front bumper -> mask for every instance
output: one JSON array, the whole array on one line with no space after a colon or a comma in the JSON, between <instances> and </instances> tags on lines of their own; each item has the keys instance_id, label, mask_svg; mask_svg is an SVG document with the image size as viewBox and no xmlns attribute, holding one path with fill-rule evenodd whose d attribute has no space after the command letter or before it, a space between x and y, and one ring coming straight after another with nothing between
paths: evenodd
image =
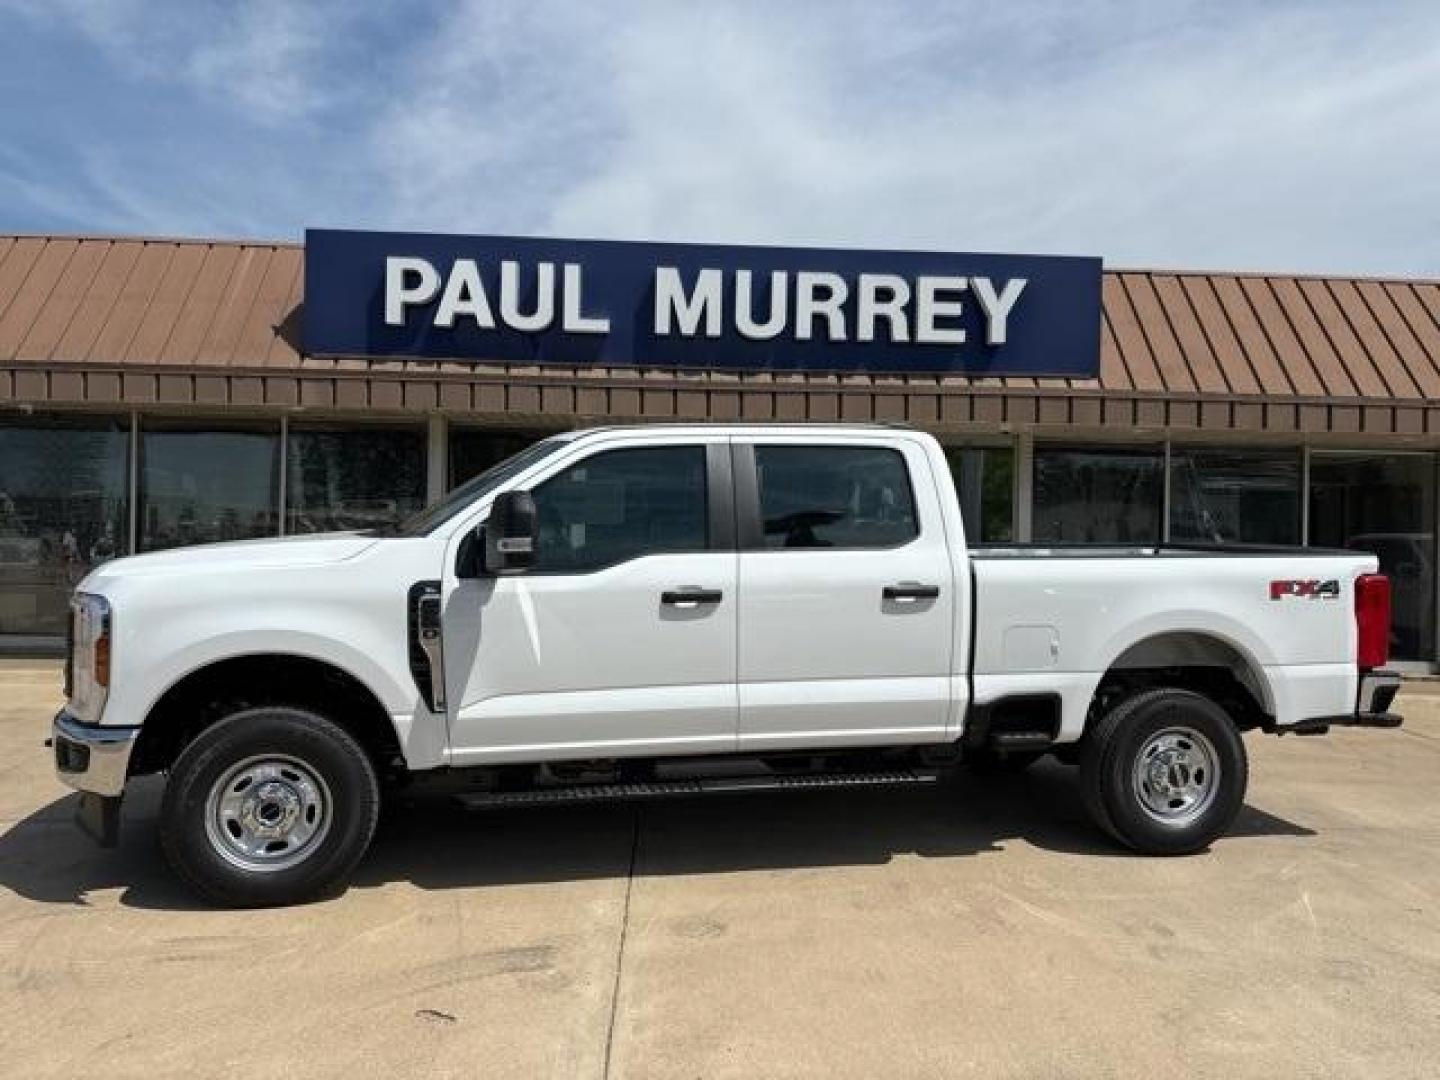
<instances>
[{"instance_id":1,"label":"front bumper","mask_svg":"<svg viewBox=\"0 0 1440 1080\"><path fill-rule=\"evenodd\" d=\"M57 778L81 792L76 812L77 824L103 847L113 847L118 843L120 811L132 751L140 731L140 727L104 727L81 722L63 708L53 720L51 744L54 752Z\"/></svg>"},{"instance_id":2,"label":"front bumper","mask_svg":"<svg viewBox=\"0 0 1440 1080\"><path fill-rule=\"evenodd\" d=\"M53 720L52 737L57 777L64 783L80 791L107 797L117 797L122 794L128 774L129 761L141 727L109 727L83 723L63 708Z\"/></svg>"}]
</instances>

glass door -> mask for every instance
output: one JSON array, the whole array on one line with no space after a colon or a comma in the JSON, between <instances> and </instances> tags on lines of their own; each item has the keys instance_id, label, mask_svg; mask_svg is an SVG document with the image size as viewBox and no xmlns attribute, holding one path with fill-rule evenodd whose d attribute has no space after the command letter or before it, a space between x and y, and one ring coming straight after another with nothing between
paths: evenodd
<instances>
[{"instance_id":1,"label":"glass door","mask_svg":"<svg viewBox=\"0 0 1440 1080\"><path fill-rule=\"evenodd\" d=\"M1374 553L1393 584L1391 656L1400 661L1432 661L1435 657L1435 533L1436 495L1435 456L1428 453L1391 453L1314 451L1311 456L1309 494L1309 543L1313 546L1346 548Z\"/></svg>"}]
</instances>

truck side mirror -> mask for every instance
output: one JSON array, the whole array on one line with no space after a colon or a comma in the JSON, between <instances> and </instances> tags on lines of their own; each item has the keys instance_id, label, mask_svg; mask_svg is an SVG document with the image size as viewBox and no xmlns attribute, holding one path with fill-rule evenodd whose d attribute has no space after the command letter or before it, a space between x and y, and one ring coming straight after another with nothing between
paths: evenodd
<instances>
[{"instance_id":1,"label":"truck side mirror","mask_svg":"<svg viewBox=\"0 0 1440 1080\"><path fill-rule=\"evenodd\" d=\"M495 575L521 573L531 568L536 560L537 512L533 496L525 490L510 490L498 495L492 505L488 520L484 526L483 563L485 574Z\"/></svg>"}]
</instances>

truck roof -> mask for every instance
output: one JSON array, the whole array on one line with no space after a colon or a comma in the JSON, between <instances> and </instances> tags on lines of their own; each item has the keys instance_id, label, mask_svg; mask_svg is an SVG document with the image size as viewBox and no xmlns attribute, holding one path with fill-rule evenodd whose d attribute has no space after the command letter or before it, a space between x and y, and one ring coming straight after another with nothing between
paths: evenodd
<instances>
[{"instance_id":1,"label":"truck roof","mask_svg":"<svg viewBox=\"0 0 1440 1080\"><path fill-rule=\"evenodd\" d=\"M668 432L692 430L702 433L713 433L718 431L761 432L778 430L795 431L812 431L818 433L844 433L860 431L897 431L921 433L915 426L899 422L710 422L659 421L651 423L600 425L574 429L552 436L557 439L569 440L588 435L601 433L661 430Z\"/></svg>"}]
</instances>

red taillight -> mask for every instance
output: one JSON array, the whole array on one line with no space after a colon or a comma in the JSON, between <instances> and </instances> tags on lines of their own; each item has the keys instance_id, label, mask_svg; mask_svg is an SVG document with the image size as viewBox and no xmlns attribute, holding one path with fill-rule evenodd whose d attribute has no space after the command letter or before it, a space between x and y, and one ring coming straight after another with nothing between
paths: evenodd
<instances>
[{"instance_id":1,"label":"red taillight","mask_svg":"<svg viewBox=\"0 0 1440 1080\"><path fill-rule=\"evenodd\" d=\"M1355 584L1355 612L1357 631L1356 657L1358 665L1363 671L1381 667L1388 661L1391 614L1391 591L1389 578L1382 574L1365 574L1357 578Z\"/></svg>"}]
</instances>

